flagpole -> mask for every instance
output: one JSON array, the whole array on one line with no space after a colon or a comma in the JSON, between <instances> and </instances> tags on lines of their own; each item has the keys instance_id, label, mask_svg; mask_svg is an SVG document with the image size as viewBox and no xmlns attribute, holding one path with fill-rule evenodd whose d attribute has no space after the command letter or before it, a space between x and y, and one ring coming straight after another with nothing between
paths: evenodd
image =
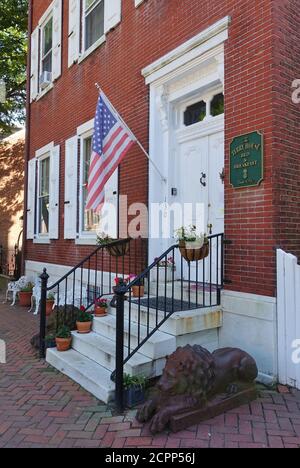
<instances>
[{"instance_id":1,"label":"flagpole","mask_svg":"<svg viewBox=\"0 0 300 468\"><path fill-rule=\"evenodd\" d=\"M136 142L142 151L159 175L164 183L168 183L166 177L162 174L160 170L151 158L150 156L141 143L130 129L126 123L118 112L113 105L109 99L110 104L114 111L120 119L123 124ZM100 94L102 91L105 96L106 96L104 92L100 86L98 83L95 83L96 88L97 88Z\"/></svg>"}]
</instances>

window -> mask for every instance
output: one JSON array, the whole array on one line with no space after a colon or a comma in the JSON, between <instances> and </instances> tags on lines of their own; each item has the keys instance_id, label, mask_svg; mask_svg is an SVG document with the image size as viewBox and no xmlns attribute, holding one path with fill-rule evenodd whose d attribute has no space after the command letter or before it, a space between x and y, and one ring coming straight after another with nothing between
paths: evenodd
<instances>
[{"instance_id":1,"label":"window","mask_svg":"<svg viewBox=\"0 0 300 468\"><path fill-rule=\"evenodd\" d=\"M53 39L53 18L51 17L46 24L42 27L41 32L42 43L41 52L41 69L42 73L47 72L52 73L52 61Z\"/></svg>"},{"instance_id":2,"label":"window","mask_svg":"<svg viewBox=\"0 0 300 468\"><path fill-rule=\"evenodd\" d=\"M184 114L184 122L185 126L190 126L196 123L202 122L205 119L206 115L206 103L203 101L201 101L188 107L187 108Z\"/></svg>"},{"instance_id":3,"label":"window","mask_svg":"<svg viewBox=\"0 0 300 468\"><path fill-rule=\"evenodd\" d=\"M38 232L39 236L47 236L49 233L49 204L50 200L49 195L50 173L50 155L49 155L39 161L38 182Z\"/></svg>"},{"instance_id":4,"label":"window","mask_svg":"<svg viewBox=\"0 0 300 468\"><path fill-rule=\"evenodd\" d=\"M223 93L219 93L213 97L211 104L211 116L215 117L220 115L224 114L224 95Z\"/></svg>"},{"instance_id":5,"label":"window","mask_svg":"<svg viewBox=\"0 0 300 468\"><path fill-rule=\"evenodd\" d=\"M83 139L82 146L82 192L82 201L81 206L82 212L81 216L82 222L81 230L85 233L92 233L96 232L100 222L100 216L91 210L87 211L86 206L88 191L87 192L88 185L89 171L91 159L92 151L92 135Z\"/></svg>"},{"instance_id":6,"label":"window","mask_svg":"<svg viewBox=\"0 0 300 468\"><path fill-rule=\"evenodd\" d=\"M84 50L88 50L94 44L104 35L104 0L84 0L84 32L85 30L84 39Z\"/></svg>"}]
</instances>

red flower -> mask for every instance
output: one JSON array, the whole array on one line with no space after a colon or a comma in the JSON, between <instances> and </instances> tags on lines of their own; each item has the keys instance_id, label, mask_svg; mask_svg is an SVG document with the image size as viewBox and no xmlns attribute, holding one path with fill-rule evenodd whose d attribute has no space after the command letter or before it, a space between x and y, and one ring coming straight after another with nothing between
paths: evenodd
<instances>
[{"instance_id":1,"label":"red flower","mask_svg":"<svg viewBox=\"0 0 300 468\"><path fill-rule=\"evenodd\" d=\"M81 312L85 312L86 310L85 306L81 306L80 309Z\"/></svg>"}]
</instances>

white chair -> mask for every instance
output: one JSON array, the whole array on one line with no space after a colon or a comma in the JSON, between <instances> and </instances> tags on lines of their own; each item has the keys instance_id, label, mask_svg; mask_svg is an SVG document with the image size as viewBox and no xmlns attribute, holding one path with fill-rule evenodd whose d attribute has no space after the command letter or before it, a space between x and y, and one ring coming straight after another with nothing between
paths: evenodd
<instances>
[{"instance_id":1,"label":"white chair","mask_svg":"<svg viewBox=\"0 0 300 468\"><path fill-rule=\"evenodd\" d=\"M20 291L28 285L30 281L29 280L26 276L22 276L18 281L8 283L8 288L6 294L6 300L3 302L6 303L9 301L9 294L12 293L13 297L13 301L11 305L12 307L15 306L16 300L17 297Z\"/></svg>"}]
</instances>

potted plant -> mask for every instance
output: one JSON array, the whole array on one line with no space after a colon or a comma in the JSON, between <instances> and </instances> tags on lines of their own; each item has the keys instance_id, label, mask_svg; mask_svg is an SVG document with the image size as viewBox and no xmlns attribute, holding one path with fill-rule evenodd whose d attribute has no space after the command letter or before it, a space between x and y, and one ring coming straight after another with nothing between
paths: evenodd
<instances>
[{"instance_id":1,"label":"potted plant","mask_svg":"<svg viewBox=\"0 0 300 468\"><path fill-rule=\"evenodd\" d=\"M173 273L176 272L176 267L174 257L170 257L165 260L160 261L158 264L158 270L157 272L154 268L153 275L153 280L158 282L159 283L163 283L167 282L168 283L173 281ZM154 260L157 261L157 259Z\"/></svg>"},{"instance_id":2,"label":"potted plant","mask_svg":"<svg viewBox=\"0 0 300 468\"><path fill-rule=\"evenodd\" d=\"M146 378L142 376L135 376L133 377L125 373L124 378L124 402L125 406L129 408L133 408L138 405L144 402L145 400Z\"/></svg>"},{"instance_id":3,"label":"potted plant","mask_svg":"<svg viewBox=\"0 0 300 468\"><path fill-rule=\"evenodd\" d=\"M56 342L57 350L60 352L64 352L68 351L71 347L72 339L70 328L66 326L62 326L56 335Z\"/></svg>"},{"instance_id":4,"label":"potted plant","mask_svg":"<svg viewBox=\"0 0 300 468\"><path fill-rule=\"evenodd\" d=\"M55 296L51 293L50 293L47 298L46 305L46 315L48 318L51 314L53 310L55 302Z\"/></svg>"},{"instance_id":5,"label":"potted plant","mask_svg":"<svg viewBox=\"0 0 300 468\"><path fill-rule=\"evenodd\" d=\"M87 334L91 332L92 325L93 321L93 317L91 313L87 312L84 306L82 306L78 314L77 321L76 326L77 324L77 330L79 334Z\"/></svg>"},{"instance_id":6,"label":"potted plant","mask_svg":"<svg viewBox=\"0 0 300 468\"><path fill-rule=\"evenodd\" d=\"M140 298L144 297L145 293L145 290L144 281L140 279L140 280L137 281L131 289L132 291L132 296L135 298ZM130 283L136 280L137 276L135 275L130 275L127 280L127 283Z\"/></svg>"},{"instance_id":7,"label":"potted plant","mask_svg":"<svg viewBox=\"0 0 300 468\"><path fill-rule=\"evenodd\" d=\"M110 255L114 257L123 257L128 254L130 247L130 243L131 239L130 238L124 239L114 239L110 237L104 233L100 234L102 235L97 236L97 244L101 246L104 246ZM119 241L118 243L116 242Z\"/></svg>"},{"instance_id":8,"label":"potted plant","mask_svg":"<svg viewBox=\"0 0 300 468\"><path fill-rule=\"evenodd\" d=\"M95 313L95 317L103 317L107 315L108 305L108 301L105 299L95 300L95 307L94 311Z\"/></svg>"},{"instance_id":9,"label":"potted plant","mask_svg":"<svg viewBox=\"0 0 300 468\"><path fill-rule=\"evenodd\" d=\"M210 252L209 241L206 234L198 234L196 226L191 226L187 227L182 227L176 231L176 236L179 242L179 246L180 252L182 256L187 262L191 262L198 261L202 260L208 256Z\"/></svg>"},{"instance_id":10,"label":"potted plant","mask_svg":"<svg viewBox=\"0 0 300 468\"><path fill-rule=\"evenodd\" d=\"M19 293L19 300L20 306L25 307L30 307L32 298L33 290L34 285L32 283L28 283L24 288L23 287Z\"/></svg>"},{"instance_id":11,"label":"potted plant","mask_svg":"<svg viewBox=\"0 0 300 468\"><path fill-rule=\"evenodd\" d=\"M45 337L45 348L47 349L51 349L56 347L56 338L54 334L50 334Z\"/></svg>"}]
</instances>

